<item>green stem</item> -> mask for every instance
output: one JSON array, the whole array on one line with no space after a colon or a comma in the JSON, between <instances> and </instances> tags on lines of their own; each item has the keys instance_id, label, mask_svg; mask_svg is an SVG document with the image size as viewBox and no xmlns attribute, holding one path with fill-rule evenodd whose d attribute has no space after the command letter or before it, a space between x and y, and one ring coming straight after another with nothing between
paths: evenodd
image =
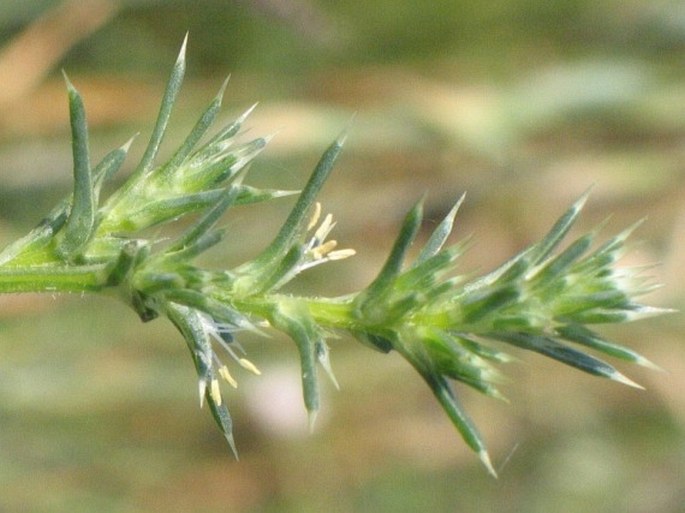
<instances>
[{"instance_id":1,"label":"green stem","mask_svg":"<svg viewBox=\"0 0 685 513\"><path fill-rule=\"evenodd\" d=\"M358 330L364 328L355 315L352 301L353 297L331 299L316 297L294 297L290 295L278 294L255 295L236 299L220 294L216 299L230 303L241 313L265 319L269 318L278 305L293 301L299 301L303 303L317 326L324 328L347 330Z\"/></svg>"},{"instance_id":2,"label":"green stem","mask_svg":"<svg viewBox=\"0 0 685 513\"><path fill-rule=\"evenodd\" d=\"M106 264L70 266L45 266L6 268L0 270L0 293L41 292L85 292L98 291L105 287L108 273Z\"/></svg>"}]
</instances>

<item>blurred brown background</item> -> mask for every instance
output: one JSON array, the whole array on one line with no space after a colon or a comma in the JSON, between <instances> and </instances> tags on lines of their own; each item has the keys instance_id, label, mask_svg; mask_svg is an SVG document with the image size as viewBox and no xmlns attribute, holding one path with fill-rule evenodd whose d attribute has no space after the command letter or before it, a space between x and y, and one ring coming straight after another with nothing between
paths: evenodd
<instances>
[{"instance_id":1,"label":"blurred brown background","mask_svg":"<svg viewBox=\"0 0 685 513\"><path fill-rule=\"evenodd\" d=\"M163 87L185 32L190 31L187 78L165 149L170 153L229 72L232 76L225 103L226 121L259 100L260 105L248 123L251 134L278 133L247 178L250 183L287 188L299 188L322 151L354 117L345 152L321 199L338 220L335 239L358 250L356 258L314 270L293 286L308 293L343 294L365 286L379 268L406 210L425 191L429 229L463 191L468 191L454 237L473 235L476 244L464 258L463 271L485 271L542 235L568 204L590 186L595 186L578 230L589 229L609 216L607 235L647 215L625 265L660 264L651 271L665 286L645 299L655 305L682 308L685 297L685 3L673 0L493 0L441 0L417 2L406 0L173 0L4 0L0 5L0 242L5 243L29 229L70 188L71 164L66 98L60 70L65 69L86 99L94 159L141 131L128 163L130 169L149 134ZM104 298L28 296L0 297L0 511L7 512L455 512L523 512L685 513L685 322L680 314L601 331L638 350L668 372L620 367L648 390L643 392L592 378L531 355L507 367L509 405L458 390L489 444L500 478L493 481L468 451L419 378L397 356L376 354L348 339L332 340L332 360L342 391L325 386L325 402L315 433L308 434L293 346L288 340L244 338L251 359L263 369L263 377L240 376L240 390L226 394L236 421L235 436L242 460L236 463L207 411L198 410L194 371L181 337L161 321L143 325L123 306ZM225 221L235 232L210 258L212 264L233 265L262 248L292 202L234 209Z\"/></svg>"}]
</instances>

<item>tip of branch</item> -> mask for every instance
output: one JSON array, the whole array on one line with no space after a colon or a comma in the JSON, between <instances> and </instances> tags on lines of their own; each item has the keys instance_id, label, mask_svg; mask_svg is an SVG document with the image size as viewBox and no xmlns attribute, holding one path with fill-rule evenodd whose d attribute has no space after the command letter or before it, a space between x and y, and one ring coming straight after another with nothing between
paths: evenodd
<instances>
[{"instance_id":1,"label":"tip of branch","mask_svg":"<svg viewBox=\"0 0 685 513\"><path fill-rule=\"evenodd\" d=\"M649 369L661 372L666 373L667 371L661 367L647 359L641 356L637 357L639 358L633 362Z\"/></svg>"},{"instance_id":2,"label":"tip of branch","mask_svg":"<svg viewBox=\"0 0 685 513\"><path fill-rule=\"evenodd\" d=\"M344 145L347 139L350 129L354 122L356 117L357 113L353 113L345 127L335 140L335 144L341 147Z\"/></svg>"},{"instance_id":3,"label":"tip of branch","mask_svg":"<svg viewBox=\"0 0 685 513\"><path fill-rule=\"evenodd\" d=\"M238 117L236 121L241 124L244 122L255 109L259 103L260 102L256 102L251 106L242 114Z\"/></svg>"},{"instance_id":4,"label":"tip of branch","mask_svg":"<svg viewBox=\"0 0 685 513\"><path fill-rule=\"evenodd\" d=\"M236 460L239 461L239 456L233 435L231 434L233 433L225 433L225 437L231 449Z\"/></svg>"},{"instance_id":5,"label":"tip of branch","mask_svg":"<svg viewBox=\"0 0 685 513\"><path fill-rule=\"evenodd\" d=\"M220 105L222 101L227 87L230 80L230 75L228 75L224 80L216 96L216 100L217 99Z\"/></svg>"},{"instance_id":6,"label":"tip of branch","mask_svg":"<svg viewBox=\"0 0 685 513\"><path fill-rule=\"evenodd\" d=\"M141 132L137 132L131 137L121 146L121 150L123 150L127 154L131 146L134 141L138 136Z\"/></svg>"},{"instance_id":7,"label":"tip of branch","mask_svg":"<svg viewBox=\"0 0 685 513\"><path fill-rule=\"evenodd\" d=\"M624 375L617 371L616 371L611 375L607 377L612 380L626 385L635 388L642 390L645 390L645 388L637 383L628 378Z\"/></svg>"},{"instance_id":8,"label":"tip of branch","mask_svg":"<svg viewBox=\"0 0 685 513\"><path fill-rule=\"evenodd\" d=\"M61 72L67 88L69 92L76 91L76 90L73 84L69 78L65 70L63 69L62 68Z\"/></svg>"},{"instance_id":9,"label":"tip of branch","mask_svg":"<svg viewBox=\"0 0 685 513\"><path fill-rule=\"evenodd\" d=\"M496 479L498 478L498 475L494 468L490 459L489 455L486 450L482 450L478 452L478 456L481 461L490 475Z\"/></svg>"},{"instance_id":10,"label":"tip of branch","mask_svg":"<svg viewBox=\"0 0 685 513\"><path fill-rule=\"evenodd\" d=\"M585 191L578 199L574 204L574 206L578 211L582 209L587 201L591 192L594 187L594 183L593 185L589 186Z\"/></svg>"},{"instance_id":11,"label":"tip of branch","mask_svg":"<svg viewBox=\"0 0 685 513\"><path fill-rule=\"evenodd\" d=\"M189 32L186 32L177 58L177 63L184 62L186 58L186 52L187 44L189 36Z\"/></svg>"},{"instance_id":12,"label":"tip of branch","mask_svg":"<svg viewBox=\"0 0 685 513\"><path fill-rule=\"evenodd\" d=\"M313 433L315 424L318 414L318 410L312 410L308 411L308 425L310 433Z\"/></svg>"}]
</instances>

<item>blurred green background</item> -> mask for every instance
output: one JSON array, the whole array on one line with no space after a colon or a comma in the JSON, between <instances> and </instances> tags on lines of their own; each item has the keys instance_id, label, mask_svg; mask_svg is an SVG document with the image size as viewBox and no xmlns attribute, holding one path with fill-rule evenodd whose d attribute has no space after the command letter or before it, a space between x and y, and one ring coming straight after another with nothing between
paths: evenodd
<instances>
[{"instance_id":1,"label":"blurred green background","mask_svg":"<svg viewBox=\"0 0 685 513\"><path fill-rule=\"evenodd\" d=\"M464 258L463 271L485 271L541 235L570 202L590 186L595 186L578 230L589 229L609 216L607 235L647 215L626 265L660 264L650 270L665 286L645 299L654 305L683 308L685 299L685 4L680 0L440 0L420 2L405 0L149 0L109 1L4 0L0 5L0 242L7 243L30 228L70 187L70 151L66 96L60 70L65 69L85 97L95 159L140 130L142 140L149 134L163 87L185 32L190 31L187 79L166 148L170 153L229 72L232 76L225 104L226 121L259 100L259 107L249 121L250 134L278 133L247 178L250 183L297 189L327 144L354 118L345 152L321 199L338 220L335 238L359 252L353 259L314 270L294 286L307 293L342 294L367 285L382 262L406 209L425 191L429 229L463 191L468 191L455 236L473 235L476 244ZM342 391L325 386L325 403L314 433L308 434L293 345L280 337L242 340L251 358L263 371L262 377L239 375L240 388L227 394L236 423L235 434L241 460L236 463L207 411L198 410L195 374L181 337L161 321L144 325L124 306L103 297L0 296L0 512L486 512L685 513L685 323L681 314L602 330L668 370L664 373L621 367L648 391L620 387L530 355L507 368L509 405L459 390L487 440L500 478L493 481L462 442L417 375L399 357L375 354L347 338L332 341L332 360ZM209 259L212 265L234 265L263 247L292 202L284 200L270 205L236 208L225 220L234 233ZM138 139L129 163L139 156L144 143Z\"/></svg>"}]
</instances>

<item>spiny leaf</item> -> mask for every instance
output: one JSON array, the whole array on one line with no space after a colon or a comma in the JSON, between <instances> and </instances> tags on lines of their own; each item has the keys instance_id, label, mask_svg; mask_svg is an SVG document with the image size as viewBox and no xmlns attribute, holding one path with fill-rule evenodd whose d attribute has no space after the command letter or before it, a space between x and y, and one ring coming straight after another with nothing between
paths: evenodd
<instances>
[{"instance_id":1,"label":"spiny leaf","mask_svg":"<svg viewBox=\"0 0 685 513\"><path fill-rule=\"evenodd\" d=\"M319 338L316 342L315 346L315 350L317 358L324 370L335 387L338 391L340 388L339 384L333 372L330 360L329 352L330 353L328 346L323 338Z\"/></svg>"},{"instance_id":2,"label":"spiny leaf","mask_svg":"<svg viewBox=\"0 0 685 513\"><path fill-rule=\"evenodd\" d=\"M566 235L577 218L585 203L589 195L589 191L587 191L567 210L555 224L545 237L531 249L530 257L533 263L536 264L544 260L557 246Z\"/></svg>"},{"instance_id":3,"label":"spiny leaf","mask_svg":"<svg viewBox=\"0 0 685 513\"><path fill-rule=\"evenodd\" d=\"M271 267L270 272L264 272L260 280L254 283L254 292L259 293L267 291L275 291L294 277L297 271L298 266L304 257L306 249L301 245L296 245L279 261L275 262L275 266Z\"/></svg>"},{"instance_id":4,"label":"spiny leaf","mask_svg":"<svg viewBox=\"0 0 685 513\"><path fill-rule=\"evenodd\" d=\"M479 321L489 315L498 313L499 310L517 301L520 296L520 289L515 285L505 285L505 286L493 289L487 289L481 292L473 293L463 298L461 302L461 306L463 322L468 325Z\"/></svg>"},{"instance_id":5,"label":"spiny leaf","mask_svg":"<svg viewBox=\"0 0 685 513\"><path fill-rule=\"evenodd\" d=\"M223 433L237 461L239 457L232 430L233 430L233 422L227 407L223 404L217 405L211 393L207 390L206 394L207 402L213 417Z\"/></svg>"},{"instance_id":6,"label":"spiny leaf","mask_svg":"<svg viewBox=\"0 0 685 513\"><path fill-rule=\"evenodd\" d=\"M367 306L372 307L380 295L382 295L400 273L407 251L413 242L417 234L421 224L423 215L422 201L419 201L409 212L406 217L388 258L378 275L365 291L360 294L356 301L359 309L364 310Z\"/></svg>"},{"instance_id":7,"label":"spiny leaf","mask_svg":"<svg viewBox=\"0 0 685 513\"><path fill-rule=\"evenodd\" d=\"M147 174L154 164L154 160L159 150L160 145L166 131L172 110L182 84L185 72L186 61L185 56L188 38L188 34L186 34L165 90L156 122L148 144L141 160L138 166L134 172L134 176L143 175Z\"/></svg>"},{"instance_id":8,"label":"spiny leaf","mask_svg":"<svg viewBox=\"0 0 685 513\"><path fill-rule=\"evenodd\" d=\"M66 75L64 75L68 90L72 137L72 146L74 170L74 189L71 207L68 218L57 245L57 252L69 261L76 257L91 237L95 223L95 212L96 208L94 186L92 172L90 165L88 143L88 132L83 102L79 93L73 86Z\"/></svg>"},{"instance_id":9,"label":"spiny leaf","mask_svg":"<svg viewBox=\"0 0 685 513\"><path fill-rule=\"evenodd\" d=\"M442 248L452 231L455 217L459 209L465 198L465 192L458 200L450 211L432 233L428 241L415 261L414 266L422 263L429 258L437 254Z\"/></svg>"},{"instance_id":10,"label":"spiny leaf","mask_svg":"<svg viewBox=\"0 0 685 513\"><path fill-rule=\"evenodd\" d=\"M436 375L422 374L425 381L426 381L453 424L457 429L468 446L476 453L487 470L493 477L497 477L497 473L492 465L488 452L479 431L471 419L466 413L454 394L448 382L440 376Z\"/></svg>"},{"instance_id":11,"label":"spiny leaf","mask_svg":"<svg viewBox=\"0 0 685 513\"><path fill-rule=\"evenodd\" d=\"M187 172L187 177L181 177L181 182L190 188L195 189L215 186L235 178L240 171L244 170L267 145L270 140L270 137L261 137L235 147L228 152L224 151L220 153L217 147L217 153L209 154L203 157L193 156L190 162L190 166L197 168L198 172Z\"/></svg>"},{"instance_id":12,"label":"spiny leaf","mask_svg":"<svg viewBox=\"0 0 685 513\"><path fill-rule=\"evenodd\" d=\"M565 339L591 348L613 357L614 357L654 369L660 368L636 352L622 346L610 342L603 339L597 334L581 325L567 325L556 328L556 332Z\"/></svg>"},{"instance_id":13,"label":"spiny leaf","mask_svg":"<svg viewBox=\"0 0 685 513\"><path fill-rule=\"evenodd\" d=\"M65 198L57 204L49 214L38 223L36 227L25 236L8 245L0 253L0 266L5 265L15 260L21 255L30 255L32 250L37 250L49 244L52 240L55 234L63 227L67 220L71 202L69 198Z\"/></svg>"},{"instance_id":14,"label":"spiny leaf","mask_svg":"<svg viewBox=\"0 0 685 513\"><path fill-rule=\"evenodd\" d=\"M346 138L346 133L342 133L332 145L328 147L319 161L306 185L300 194L297 201L276 237L263 253L258 256L249 266L253 267L259 267L286 253L306 225L306 221L309 210L314 203L316 197L330 174L339 155Z\"/></svg>"},{"instance_id":15,"label":"spiny leaf","mask_svg":"<svg viewBox=\"0 0 685 513\"><path fill-rule=\"evenodd\" d=\"M492 338L506 342L519 347L539 353L593 375L604 377L637 388L643 388L620 373L612 366L603 361L560 343L550 337L518 333L493 333L488 335Z\"/></svg>"},{"instance_id":16,"label":"spiny leaf","mask_svg":"<svg viewBox=\"0 0 685 513\"><path fill-rule=\"evenodd\" d=\"M237 134L247 118L253 111L256 107L258 103L255 103L236 119L231 123L227 125L213 136L203 147L198 150L194 156L200 158L221 152L225 149L228 140Z\"/></svg>"},{"instance_id":17,"label":"spiny leaf","mask_svg":"<svg viewBox=\"0 0 685 513\"><path fill-rule=\"evenodd\" d=\"M538 282L543 282L552 280L563 273L588 250L592 243L595 234L587 234L574 241L570 246L553 258L541 264L538 268L531 271L531 273Z\"/></svg>"},{"instance_id":18,"label":"spiny leaf","mask_svg":"<svg viewBox=\"0 0 685 513\"><path fill-rule=\"evenodd\" d=\"M229 186L222 194L213 206L188 230L174 243L167 249L168 253L178 251L194 244L215 225L228 208L235 202L239 192L239 188L234 186Z\"/></svg>"},{"instance_id":19,"label":"spiny leaf","mask_svg":"<svg viewBox=\"0 0 685 513\"><path fill-rule=\"evenodd\" d=\"M505 399L494 386L493 383L502 379L498 372L483 359L460 344L449 334L439 329L432 328L421 330L421 341L426 345L436 369L441 374L464 383L490 396Z\"/></svg>"},{"instance_id":20,"label":"spiny leaf","mask_svg":"<svg viewBox=\"0 0 685 513\"><path fill-rule=\"evenodd\" d=\"M317 344L320 339L314 324L304 304L290 302L276 307L271 316L271 322L277 328L288 334L296 344L300 357L302 386L305 406L308 412L310 428L312 428L320 406L320 396L316 365L317 357Z\"/></svg>"},{"instance_id":21,"label":"spiny leaf","mask_svg":"<svg viewBox=\"0 0 685 513\"><path fill-rule=\"evenodd\" d=\"M436 282L443 274L452 270L454 263L464 252L468 244L468 241L463 241L455 245L425 258L419 263L415 262L410 269L404 272L396 279L395 288L402 290L413 290L417 288L424 288L427 284Z\"/></svg>"},{"instance_id":22,"label":"spiny leaf","mask_svg":"<svg viewBox=\"0 0 685 513\"><path fill-rule=\"evenodd\" d=\"M93 188L95 196L94 202L97 205L103 184L113 176L121 167L126 158L131 145L136 136L129 139L124 145L109 152L93 170Z\"/></svg>"},{"instance_id":23,"label":"spiny leaf","mask_svg":"<svg viewBox=\"0 0 685 513\"><path fill-rule=\"evenodd\" d=\"M471 352L485 359L499 363L506 363L512 361L512 357L506 353L485 345L466 336L462 333L452 333L455 342Z\"/></svg>"},{"instance_id":24,"label":"spiny leaf","mask_svg":"<svg viewBox=\"0 0 685 513\"><path fill-rule=\"evenodd\" d=\"M213 100L197 122L185 140L171 158L170 161L159 170L161 178L167 177L175 172L188 156L213 123L220 109L225 90L228 83L228 78L223 83L219 91Z\"/></svg>"}]
</instances>

